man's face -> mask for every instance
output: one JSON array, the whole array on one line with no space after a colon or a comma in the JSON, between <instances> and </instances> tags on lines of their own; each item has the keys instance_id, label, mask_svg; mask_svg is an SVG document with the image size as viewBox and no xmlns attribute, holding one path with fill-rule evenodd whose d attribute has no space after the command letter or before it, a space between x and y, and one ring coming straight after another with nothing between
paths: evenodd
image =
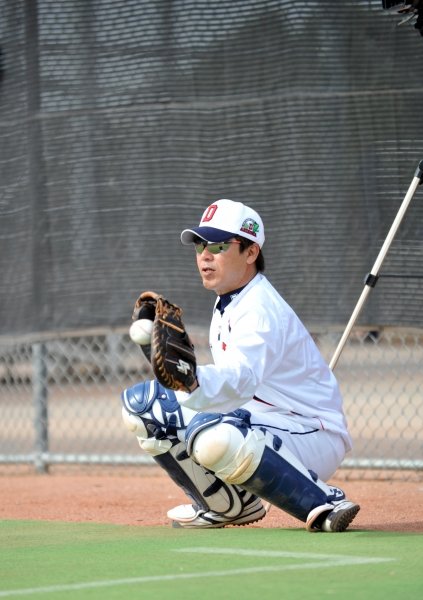
<instances>
[{"instance_id":1,"label":"man's face","mask_svg":"<svg viewBox=\"0 0 423 600\"><path fill-rule=\"evenodd\" d=\"M213 291L218 295L228 293L245 285L253 278L256 273L255 261L259 251L258 245L254 244L241 251L240 244L233 240L229 240L235 243L229 244L228 250L213 255L206 246L201 254L196 254L197 266L205 288Z\"/></svg>"}]
</instances>

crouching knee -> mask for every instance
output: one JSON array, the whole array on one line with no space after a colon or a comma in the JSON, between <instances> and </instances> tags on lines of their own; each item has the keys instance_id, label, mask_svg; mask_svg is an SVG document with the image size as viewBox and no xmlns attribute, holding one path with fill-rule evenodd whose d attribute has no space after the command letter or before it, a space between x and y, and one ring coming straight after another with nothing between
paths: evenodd
<instances>
[{"instance_id":1,"label":"crouching knee","mask_svg":"<svg viewBox=\"0 0 423 600\"><path fill-rule=\"evenodd\" d=\"M213 472L217 477L230 484L241 484L249 479L256 470L263 454L265 445L265 434L259 430L253 430L247 426L243 420L223 415L209 414L202 413L189 424L186 437L188 452L196 462Z\"/></svg>"},{"instance_id":2,"label":"crouching knee","mask_svg":"<svg viewBox=\"0 0 423 600\"><path fill-rule=\"evenodd\" d=\"M163 454L169 450L172 446L172 442L168 438L161 439L157 439L151 432L147 430L146 426L142 418L134 414L130 413L124 408L122 408L122 418L124 423L128 430L136 435L139 444L142 450L153 456Z\"/></svg>"}]
</instances>

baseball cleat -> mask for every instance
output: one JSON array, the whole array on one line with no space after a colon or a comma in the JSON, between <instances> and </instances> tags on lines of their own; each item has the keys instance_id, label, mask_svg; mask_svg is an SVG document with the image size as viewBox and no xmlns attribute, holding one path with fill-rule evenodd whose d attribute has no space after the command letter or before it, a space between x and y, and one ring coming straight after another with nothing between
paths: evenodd
<instances>
[{"instance_id":1,"label":"baseball cleat","mask_svg":"<svg viewBox=\"0 0 423 600\"><path fill-rule=\"evenodd\" d=\"M242 513L235 517L229 517L210 511L205 511L192 505L180 505L168 511L167 515L172 521L172 526L176 528L196 528L200 529L209 528L222 528L226 526L241 526L253 523L262 519L266 516L268 509L259 498L252 496L250 500L251 503L244 506Z\"/></svg>"},{"instance_id":2,"label":"baseball cleat","mask_svg":"<svg viewBox=\"0 0 423 600\"><path fill-rule=\"evenodd\" d=\"M329 532L344 532L360 510L360 506L350 501L345 500L340 502L335 507L325 518L321 526L322 531Z\"/></svg>"},{"instance_id":3,"label":"baseball cleat","mask_svg":"<svg viewBox=\"0 0 423 600\"><path fill-rule=\"evenodd\" d=\"M309 514L306 525L306 530L312 532L316 531L333 532L344 532L360 510L360 506L352 502L345 500L333 503L331 510L328 511L328 505L316 508Z\"/></svg>"}]
</instances>

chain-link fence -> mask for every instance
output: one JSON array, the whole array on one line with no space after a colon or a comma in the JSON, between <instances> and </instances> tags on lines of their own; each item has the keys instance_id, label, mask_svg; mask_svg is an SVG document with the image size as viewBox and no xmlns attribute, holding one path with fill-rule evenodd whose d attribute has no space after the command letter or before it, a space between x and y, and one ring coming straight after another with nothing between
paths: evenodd
<instances>
[{"instance_id":1,"label":"chain-link fence","mask_svg":"<svg viewBox=\"0 0 423 600\"><path fill-rule=\"evenodd\" d=\"M140 379L151 378L152 373L140 350L130 340L126 332L108 330L34 341L4 342L0 345L0 387L2 414L0 444L0 463L10 473L12 466L25 465L40 471L46 471L53 465L112 465L119 470L125 466L151 462L150 458L139 450L135 437L126 430L120 417L120 392ZM343 463L343 468L355 471L378 470L384 473L392 469L402 473L418 473L423 469L422 450L423 410L423 334L422 330L383 329L355 331L346 345L335 371L345 398L345 410L354 442L354 450ZM325 331L313 334L325 358L329 361L341 333ZM209 355L206 332L195 330L193 336L200 364L208 361Z\"/></svg>"}]
</instances>

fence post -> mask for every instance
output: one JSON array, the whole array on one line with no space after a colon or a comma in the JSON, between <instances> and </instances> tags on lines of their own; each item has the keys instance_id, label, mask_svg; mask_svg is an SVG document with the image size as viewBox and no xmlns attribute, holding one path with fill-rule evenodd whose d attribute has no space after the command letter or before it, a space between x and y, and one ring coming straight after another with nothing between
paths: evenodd
<instances>
[{"instance_id":1,"label":"fence post","mask_svg":"<svg viewBox=\"0 0 423 600\"><path fill-rule=\"evenodd\" d=\"M47 456L49 448L48 431L48 376L46 360L47 351L45 343L40 342L32 344L33 378L33 392L34 424L35 438L34 465L37 471L44 473L48 472L48 463Z\"/></svg>"}]
</instances>

